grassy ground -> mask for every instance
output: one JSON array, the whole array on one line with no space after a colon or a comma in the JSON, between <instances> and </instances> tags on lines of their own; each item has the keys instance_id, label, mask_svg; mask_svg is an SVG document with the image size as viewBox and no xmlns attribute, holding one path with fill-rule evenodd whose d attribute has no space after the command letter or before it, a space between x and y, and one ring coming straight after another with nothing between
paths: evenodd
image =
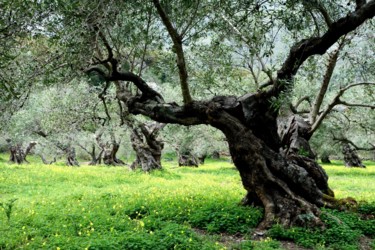
<instances>
[{"instance_id":1,"label":"grassy ground","mask_svg":"<svg viewBox=\"0 0 375 250\"><path fill-rule=\"evenodd\" d=\"M375 211L375 187L374 183L375 163L367 163L368 169L347 169L337 162L329 166L324 166L330 177L330 184L336 192L338 197L350 196L360 200L364 199L371 203L363 203L360 207L360 211L367 214L367 218L361 218L357 214L326 210L322 214L327 225L326 230L295 228L284 230L276 225L259 241L251 241L253 229L261 219L262 210L242 207L237 204L245 193L242 187L238 173L228 161L211 161L198 168L177 168L175 162L163 162L165 170L146 174L139 172L129 172L126 167L84 166L77 168L54 165L48 166L37 163L21 165L7 165L5 154L0 156L0 249L193 249L281 249L288 246L284 241L293 241L301 246L322 249L358 249L359 245L375 246L371 241L375 234L375 222L373 218Z\"/></svg>"}]
</instances>

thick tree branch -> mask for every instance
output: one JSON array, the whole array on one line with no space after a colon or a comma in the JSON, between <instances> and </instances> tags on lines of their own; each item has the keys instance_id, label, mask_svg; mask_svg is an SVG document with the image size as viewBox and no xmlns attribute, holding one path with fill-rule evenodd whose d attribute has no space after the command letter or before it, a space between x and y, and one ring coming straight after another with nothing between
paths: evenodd
<instances>
[{"instance_id":1,"label":"thick tree branch","mask_svg":"<svg viewBox=\"0 0 375 250\"><path fill-rule=\"evenodd\" d=\"M322 84L318 94L316 97L310 117L310 123L312 124L314 123L319 112L329 85L338 59L339 53L343 43L341 43L338 49L334 51L334 53L330 55L328 63L325 74L324 75Z\"/></svg>"},{"instance_id":2,"label":"thick tree branch","mask_svg":"<svg viewBox=\"0 0 375 250\"><path fill-rule=\"evenodd\" d=\"M356 0L356 9L357 9L361 8L365 3L366 5L366 0Z\"/></svg>"},{"instance_id":3,"label":"thick tree branch","mask_svg":"<svg viewBox=\"0 0 375 250\"><path fill-rule=\"evenodd\" d=\"M188 82L188 76L183 48L182 41L183 38L177 31L173 26L169 18L160 4L159 0L153 0L154 5L156 8L160 17L161 17L162 21L168 32L172 40L175 52L177 56L177 64L179 72L180 82L183 98L184 105L189 103L193 101L190 93Z\"/></svg>"},{"instance_id":4,"label":"thick tree branch","mask_svg":"<svg viewBox=\"0 0 375 250\"><path fill-rule=\"evenodd\" d=\"M321 37L311 37L307 39L304 39L296 43L291 49L287 58L277 73L277 82L269 93L272 95L279 95L281 91L285 90L288 86L290 82L306 59L314 55L322 55L342 36L354 30L368 19L375 17L375 0L372 0L365 4L360 8L355 11L350 13L345 17L341 18L332 24L326 32Z\"/></svg>"}]
</instances>

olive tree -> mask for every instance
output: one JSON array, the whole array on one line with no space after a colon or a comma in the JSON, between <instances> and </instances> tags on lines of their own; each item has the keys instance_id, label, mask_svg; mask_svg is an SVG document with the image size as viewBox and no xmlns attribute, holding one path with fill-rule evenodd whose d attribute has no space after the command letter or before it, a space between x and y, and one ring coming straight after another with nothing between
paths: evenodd
<instances>
[{"instance_id":1,"label":"olive tree","mask_svg":"<svg viewBox=\"0 0 375 250\"><path fill-rule=\"evenodd\" d=\"M258 228L268 228L277 221L284 226L301 225L317 226L322 225L319 208L340 206L328 184L328 178L325 172L314 160L291 151L279 150L289 146L290 141L281 140L278 134L277 120L282 101L293 90L295 77L306 60L324 54L344 36L355 30L375 15L375 1L357 1L345 6L331 1L194 1L164 1L155 0L126 2L108 1L56 1L56 20L48 25L54 32L59 33L60 42L65 44L66 52L71 58L70 63L88 74L97 74L108 82L113 82L118 90L118 98L130 114L146 116L161 123L172 123L187 126L206 124L222 131L226 138L233 161L238 170L247 193L243 203L264 207L264 218ZM191 61L193 52L207 53L209 59L211 50L200 49L207 45L224 44L241 46L254 44L249 51L263 59L275 54L272 43L277 37L277 29L291 30L289 43L285 43L282 52L278 55L281 60L266 71L265 84L259 84L259 91L249 92L249 88L241 88L246 92L241 95L206 95L197 99L192 93L196 80L189 74L191 65L198 62ZM150 87L147 74L141 74L146 62L147 51L164 50L174 64L175 74L173 78L180 89L181 96L179 100L169 101L157 89ZM202 68L221 68L220 58L211 57L211 61L202 64ZM130 57L141 58L135 63L129 65ZM225 81L224 77L212 80Z\"/></svg>"}]
</instances>

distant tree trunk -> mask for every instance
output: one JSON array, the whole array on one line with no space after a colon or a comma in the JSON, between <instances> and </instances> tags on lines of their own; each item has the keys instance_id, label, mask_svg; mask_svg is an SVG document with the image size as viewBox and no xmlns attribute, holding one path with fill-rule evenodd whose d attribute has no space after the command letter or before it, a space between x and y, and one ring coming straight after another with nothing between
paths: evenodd
<instances>
[{"instance_id":1,"label":"distant tree trunk","mask_svg":"<svg viewBox=\"0 0 375 250\"><path fill-rule=\"evenodd\" d=\"M324 152L321 156L321 162L325 164L330 164L331 162L329 158L329 154L325 153Z\"/></svg>"},{"instance_id":2,"label":"distant tree trunk","mask_svg":"<svg viewBox=\"0 0 375 250\"><path fill-rule=\"evenodd\" d=\"M10 152L10 156L9 161L13 163L21 164L24 162L25 162L29 163L26 158L27 156L33 148L37 143L35 142L30 142L27 147L24 151L21 144L17 144L13 145L11 140L9 139L7 139L8 147Z\"/></svg>"},{"instance_id":3,"label":"distant tree trunk","mask_svg":"<svg viewBox=\"0 0 375 250\"><path fill-rule=\"evenodd\" d=\"M142 124L138 127L133 128L131 136L131 140L132 146L136 153L136 159L129 168L133 170L139 167L144 171L148 172L155 169L161 169L161 153L164 146L163 142L157 138L160 130L166 125L157 122L153 122L148 124Z\"/></svg>"},{"instance_id":4,"label":"distant tree trunk","mask_svg":"<svg viewBox=\"0 0 375 250\"><path fill-rule=\"evenodd\" d=\"M349 144L345 143L344 143L342 148L342 152L344 156L344 162L346 167L357 167L364 168L366 167L362 162L357 153L355 149L351 148Z\"/></svg>"},{"instance_id":5,"label":"distant tree trunk","mask_svg":"<svg viewBox=\"0 0 375 250\"><path fill-rule=\"evenodd\" d=\"M220 159L220 152L219 151L215 151L211 154L211 158L214 159Z\"/></svg>"},{"instance_id":6,"label":"distant tree trunk","mask_svg":"<svg viewBox=\"0 0 375 250\"><path fill-rule=\"evenodd\" d=\"M69 147L71 146L64 148L64 151L66 155L66 164L69 166L79 166L79 163L77 159L76 158L76 152L74 147Z\"/></svg>"},{"instance_id":7,"label":"distant tree trunk","mask_svg":"<svg viewBox=\"0 0 375 250\"><path fill-rule=\"evenodd\" d=\"M120 145L119 143L114 140L112 140L111 145L106 147L103 152L103 160L104 164L109 165L116 166L125 165L125 163L121 160L116 157L116 155L119 149Z\"/></svg>"},{"instance_id":8,"label":"distant tree trunk","mask_svg":"<svg viewBox=\"0 0 375 250\"><path fill-rule=\"evenodd\" d=\"M117 166L121 166L126 164L116 156L120 146L120 143L116 141L116 140L115 136L113 132L110 133L111 138L111 142L109 143L104 143L101 138L102 137L102 133L98 134L96 138L97 143L101 149L101 151L97 157L93 156L92 162L96 164L97 163L101 164L101 160L103 160L104 164L108 165ZM94 153L93 151L92 154Z\"/></svg>"},{"instance_id":9,"label":"distant tree trunk","mask_svg":"<svg viewBox=\"0 0 375 250\"><path fill-rule=\"evenodd\" d=\"M99 163L100 165L101 161L102 155L104 151L102 148L98 155L96 155L96 147L95 143L92 143L91 148L91 150L88 150L87 148L80 144L77 145L82 149L90 156L91 160L89 164L90 165L95 165Z\"/></svg>"},{"instance_id":10,"label":"distant tree trunk","mask_svg":"<svg viewBox=\"0 0 375 250\"><path fill-rule=\"evenodd\" d=\"M179 166L183 166L198 167L199 163L198 157L196 157L193 153L189 152L185 152L183 153L179 153L178 156L178 162Z\"/></svg>"},{"instance_id":11,"label":"distant tree trunk","mask_svg":"<svg viewBox=\"0 0 375 250\"><path fill-rule=\"evenodd\" d=\"M203 165L205 162L206 157L207 159L207 154L200 154L202 155L198 155L198 157L197 157L199 161L199 164Z\"/></svg>"}]
</instances>

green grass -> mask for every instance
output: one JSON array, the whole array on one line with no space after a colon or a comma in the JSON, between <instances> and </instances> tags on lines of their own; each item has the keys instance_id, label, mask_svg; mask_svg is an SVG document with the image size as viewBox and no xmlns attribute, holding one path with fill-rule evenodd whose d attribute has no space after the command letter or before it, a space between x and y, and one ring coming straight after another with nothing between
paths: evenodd
<instances>
[{"instance_id":1,"label":"green grass","mask_svg":"<svg viewBox=\"0 0 375 250\"><path fill-rule=\"evenodd\" d=\"M330 187L334 190L335 194L338 198L353 197L359 200L364 200L370 202L375 202L375 162L365 161L364 163L368 168L347 168L342 165L342 162L337 161L333 161L333 164L328 164L323 166L327 173L329 177L329 183Z\"/></svg>"},{"instance_id":2,"label":"green grass","mask_svg":"<svg viewBox=\"0 0 375 250\"><path fill-rule=\"evenodd\" d=\"M8 165L5 155L0 155L0 228L0 249L182 249L280 249L280 239L292 240L304 246L330 246L333 250L343 237L354 247L359 237L367 230L370 238L375 227L373 221L361 221L356 214L328 211L325 219L332 230L325 231L323 241L310 236L320 236L322 232L308 232L304 229L293 229L295 233L275 227L269 237L259 242L250 240L252 230L261 219L262 213L260 209L239 206L238 203L245 194L238 173L228 161L208 161L205 165L198 168L178 168L176 162L164 162L164 170L146 174L139 171L129 172L127 168L98 166L64 167L58 164L49 166L38 163L20 165ZM338 166L324 166L330 176L330 184L338 193L339 197L350 196L375 202L374 182L375 164L368 163L368 169L349 169ZM363 206L365 213L374 213L374 206L370 203ZM333 217L338 217L346 223L344 228L335 224ZM226 240L224 236L239 237L241 242ZM334 232L333 228L339 228L338 237ZM36 161L31 156L30 161ZM337 241L330 240L335 237Z\"/></svg>"}]
</instances>

